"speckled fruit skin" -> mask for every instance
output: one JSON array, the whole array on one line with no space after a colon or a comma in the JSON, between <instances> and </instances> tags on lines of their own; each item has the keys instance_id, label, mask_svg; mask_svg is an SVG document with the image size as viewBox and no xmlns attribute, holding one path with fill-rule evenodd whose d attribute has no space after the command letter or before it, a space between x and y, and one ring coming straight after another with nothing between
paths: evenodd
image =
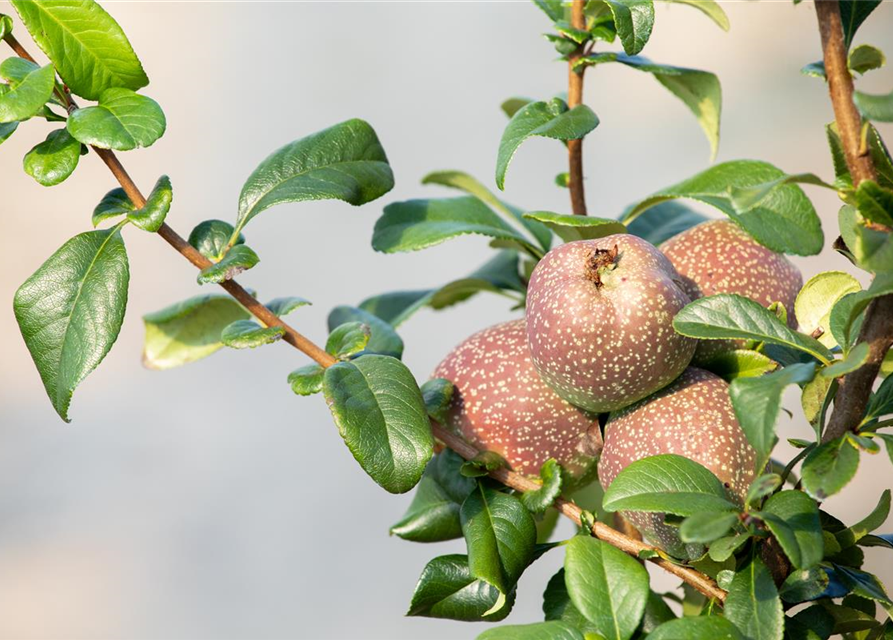
<instances>
[{"instance_id":1,"label":"speckled fruit skin","mask_svg":"<svg viewBox=\"0 0 893 640\"><path fill-rule=\"evenodd\" d=\"M761 245L735 223L728 220L717 220L699 224L667 240L660 248L682 277L683 287L692 300L722 293L730 293L745 296L767 307L774 302L781 301L788 314L788 323L792 328L797 325L794 315L794 302L803 282L801 273L787 258ZM699 344L694 363L705 363L719 352L743 346L743 341L722 340L718 341L703 341Z\"/></svg>"},{"instance_id":2,"label":"speckled fruit skin","mask_svg":"<svg viewBox=\"0 0 893 640\"><path fill-rule=\"evenodd\" d=\"M599 413L620 409L657 391L681 374L690 361L696 347L695 341L677 334L672 327L673 316L691 301L680 287L678 275L667 259L647 241L628 234L618 234L598 239L572 242L554 248L539 262L530 279L527 301L527 333L534 364L542 377L561 397L578 406ZM599 287L593 279L591 261L596 251L612 250L615 246L620 250L612 268L601 270Z\"/></svg>"},{"instance_id":3,"label":"speckled fruit skin","mask_svg":"<svg viewBox=\"0 0 893 640\"><path fill-rule=\"evenodd\" d=\"M532 365L528 347L524 319L499 324L476 333L457 346L435 369L433 377L448 379L456 386L449 411L449 424L445 425L482 451L494 451L503 457L514 470L527 475L538 475L541 466L550 458L557 459L576 485L593 478L602 440L599 424L596 418L564 401L543 382Z\"/></svg>"},{"instance_id":4,"label":"speckled fruit skin","mask_svg":"<svg viewBox=\"0 0 893 640\"><path fill-rule=\"evenodd\" d=\"M599 479L605 490L626 466L640 459L661 454L676 454L698 462L716 475L727 488L730 498L740 503L754 478L756 454L748 442L735 416L728 393L728 384L718 376L701 369L690 367L673 383L653 396L611 415L605 427L604 448L598 467ZM701 545L684 545L679 539L675 529L663 523L663 514L635 512L623 514L651 542L677 557L694 558L703 552Z\"/></svg>"}]
</instances>

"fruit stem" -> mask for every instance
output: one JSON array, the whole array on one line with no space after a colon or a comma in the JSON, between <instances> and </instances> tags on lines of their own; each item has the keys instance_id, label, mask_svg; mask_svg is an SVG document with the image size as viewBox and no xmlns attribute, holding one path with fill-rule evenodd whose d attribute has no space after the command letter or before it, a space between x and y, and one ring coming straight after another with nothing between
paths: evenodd
<instances>
[{"instance_id":1,"label":"fruit stem","mask_svg":"<svg viewBox=\"0 0 893 640\"><path fill-rule=\"evenodd\" d=\"M587 215L583 178L583 159L582 155L583 139L567 140L567 146L569 162L569 179L568 184L573 214L583 216ZM568 108L573 108L582 104L585 66L575 69L576 61L585 55L585 47L582 43L568 58ZM584 30L586 25L584 12L585 0L573 0L571 11L571 25L576 29Z\"/></svg>"}]
</instances>

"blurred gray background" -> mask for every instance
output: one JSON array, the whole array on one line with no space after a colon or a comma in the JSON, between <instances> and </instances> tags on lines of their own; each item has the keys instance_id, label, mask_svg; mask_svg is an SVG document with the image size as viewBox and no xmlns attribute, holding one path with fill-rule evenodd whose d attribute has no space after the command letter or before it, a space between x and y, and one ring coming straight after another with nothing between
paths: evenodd
<instances>
[{"instance_id":1,"label":"blurred gray background","mask_svg":"<svg viewBox=\"0 0 893 640\"><path fill-rule=\"evenodd\" d=\"M463 551L462 541L427 547L388 537L388 527L401 516L411 496L388 496L363 474L341 441L321 399L292 395L285 376L307 359L283 344L248 352L225 352L181 369L158 374L140 367L143 314L196 293L195 270L161 241L132 229L126 235L133 273L128 318L114 351L76 393L68 426L55 416L18 332L11 309L14 291L66 238L89 228L90 212L114 181L93 154L64 185L46 191L21 171L21 157L51 129L36 121L23 126L0 150L3 232L0 236L0 485L0 636L7 638L473 638L483 626L403 617L418 575L431 556ZM386 290L431 286L465 274L488 255L485 239L465 237L417 254L385 256L370 250L372 226L387 201L445 193L418 183L432 169L463 169L492 185L497 146L505 121L498 104L511 94L546 98L565 90L566 70L543 38L547 18L528 2L456 2L154 3L108 2L106 6L125 28L153 83L144 92L159 101L168 115L168 134L151 149L124 155L124 162L145 191L162 172L171 175L176 194L168 221L185 236L198 221L212 217L234 220L240 185L261 159L282 144L352 116L372 122L393 164L398 186L388 196L359 210L331 201L281 206L262 215L248 227L249 240L263 263L240 280L266 297L300 294L316 303L289 318L295 326L322 341L328 308ZM824 84L798 74L799 67L821 57L812 3L723 2L733 28L726 34L699 12L683 5L658 7L654 34L644 53L656 61L718 72L725 91L720 159L765 159L792 173L810 171L833 178L822 127L832 116ZM603 122L585 143L587 193L592 214L614 217L629 202L706 168L710 150L693 116L651 77L619 65L605 65L587 73L585 98ZM477 329L511 316L504 300L482 296L442 315L425 310L403 327L407 364L423 379L452 346ZM535 138L521 149L507 177L507 199L526 208L568 212L567 194L551 181L566 166L562 145ZM864 517L893 476L884 453L863 459L858 479L826 506L848 523ZM536 621L545 582L563 560L555 550L526 572L510 623ZM885 3L862 28L856 40L893 50L893 7ZM809 186L829 238L836 234L837 197ZM845 260L829 250L818 257L795 260L807 277L824 269L850 269ZM862 90L889 92L893 77L889 67L858 82ZM869 551L875 569L893 583L893 555ZM782 415L782 436L808 437L807 425ZM660 589L674 582L655 575ZM20 38L37 51L19 25Z\"/></svg>"}]
</instances>

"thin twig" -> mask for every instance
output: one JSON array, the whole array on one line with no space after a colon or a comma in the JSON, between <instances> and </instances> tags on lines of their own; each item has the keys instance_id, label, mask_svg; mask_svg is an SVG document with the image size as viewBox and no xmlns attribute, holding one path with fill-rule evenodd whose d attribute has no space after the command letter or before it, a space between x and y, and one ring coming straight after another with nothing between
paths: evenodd
<instances>
[{"instance_id":1,"label":"thin twig","mask_svg":"<svg viewBox=\"0 0 893 640\"><path fill-rule=\"evenodd\" d=\"M335 364L337 360L310 340L283 322L234 280L227 280L220 285L266 326L280 326L286 330L284 340L325 368ZM676 564L660 557L652 557L650 561L678 577L709 598L724 601L726 594L711 578L691 568ZM112 150L92 148L104 162L135 206L140 207L145 205L146 200ZM623 534L600 522L596 522L592 527L592 533L600 539L636 557L641 552L655 549ZM158 233L169 245L200 270L213 264L167 225L163 224ZM431 425L433 436L467 460L475 458L479 453L476 449L432 420ZM492 477L508 487L521 492L539 489L541 484L513 471L502 468L489 473ZM577 524L581 524L582 509L574 504L559 497L554 504L556 509ZM14 50L21 57L33 60L17 41ZM9 35L4 38L9 42Z\"/></svg>"},{"instance_id":2,"label":"thin twig","mask_svg":"<svg viewBox=\"0 0 893 640\"><path fill-rule=\"evenodd\" d=\"M583 159L582 155L583 139L567 140L567 146L569 161L569 179L568 186L570 194L572 210L575 215L587 215L583 177ZM581 45L569 56L568 69L569 76L568 83L568 107L572 109L582 103L585 65L575 70L575 62L585 55L585 47ZM585 17L584 12L585 0L573 0L571 22L574 29L585 29Z\"/></svg>"},{"instance_id":3,"label":"thin twig","mask_svg":"<svg viewBox=\"0 0 893 640\"><path fill-rule=\"evenodd\" d=\"M822 45L824 62L830 97L847 165L855 188L864 180L875 180L877 175L871 156L862 149L861 140L862 120L853 100L854 85L848 66L848 58L838 0L816 0L815 5ZM887 352L893 345L893 296L888 295L874 300L868 306L858 340L869 344L869 356L863 366L840 379L840 385L834 400L834 408L822 438L823 443L833 440L858 427L861 421L882 362Z\"/></svg>"}]
</instances>

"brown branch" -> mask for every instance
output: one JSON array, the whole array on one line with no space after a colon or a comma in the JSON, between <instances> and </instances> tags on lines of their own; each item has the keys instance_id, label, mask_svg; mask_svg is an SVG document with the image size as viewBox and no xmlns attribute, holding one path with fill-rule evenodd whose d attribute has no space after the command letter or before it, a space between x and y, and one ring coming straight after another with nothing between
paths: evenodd
<instances>
[{"instance_id":1,"label":"brown branch","mask_svg":"<svg viewBox=\"0 0 893 640\"><path fill-rule=\"evenodd\" d=\"M582 155L583 139L567 140L567 146L569 161L569 180L568 185L571 200L572 210L575 215L587 215L583 177L583 159ZM569 75L568 86L568 107L572 109L582 103L585 65L578 69L574 68L575 62L585 55L584 45L580 45L569 57L568 70ZM572 26L576 29L585 29L585 18L584 14L585 0L573 0L571 22Z\"/></svg>"},{"instance_id":2,"label":"brown branch","mask_svg":"<svg viewBox=\"0 0 893 640\"><path fill-rule=\"evenodd\" d=\"M228 280L220 285L252 314L268 326L281 326L286 330L285 341L324 367L328 367L336 363L336 359L305 337L283 322L234 280ZM711 578L691 568L676 564L660 557L653 557L651 561L684 581L709 598L724 601L726 594ZM104 162L133 203L138 207L144 206L146 201L142 194L112 151L93 147L94 151ZM592 527L592 533L598 538L636 557L641 552L655 549L637 540L629 537L597 521ZM213 264L165 223L158 233L167 243L196 267L202 269ZM433 436L467 460L475 458L479 453L476 449L432 420L431 425ZM508 469L503 468L491 472L491 476L508 487L521 492L540 489L540 483ZM553 503L558 511L580 526L582 510L575 504L560 498ZM33 60L17 42L17 55Z\"/></svg>"},{"instance_id":3,"label":"brown branch","mask_svg":"<svg viewBox=\"0 0 893 640\"><path fill-rule=\"evenodd\" d=\"M855 188L864 180L875 180L877 175L870 154L861 145L862 120L853 100L854 85L848 66L848 58L838 0L816 0L815 4L823 51L824 62L830 97L847 165ZM840 379L840 385L834 400L834 408L822 438L822 442L828 442L858 428L883 359L893 343L893 296L885 296L875 300L868 306L858 340L869 344L869 356L863 366Z\"/></svg>"}]
</instances>

